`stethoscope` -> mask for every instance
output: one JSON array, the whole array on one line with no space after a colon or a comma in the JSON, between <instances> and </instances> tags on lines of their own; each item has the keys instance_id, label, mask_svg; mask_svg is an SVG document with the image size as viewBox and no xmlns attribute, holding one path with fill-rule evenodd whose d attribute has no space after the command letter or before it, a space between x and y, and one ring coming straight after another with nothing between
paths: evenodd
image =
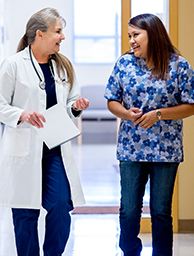
<instances>
[{"instance_id":1,"label":"stethoscope","mask_svg":"<svg viewBox=\"0 0 194 256\"><path fill-rule=\"evenodd\" d=\"M39 82L39 87L43 90L45 90L46 84L41 78L37 70L33 61L31 50L31 46L29 46L29 53L31 62L36 73L40 81ZM55 81L56 80L55 77L53 68L52 63L50 58L49 60L49 68L51 72L52 77Z\"/></svg>"}]
</instances>

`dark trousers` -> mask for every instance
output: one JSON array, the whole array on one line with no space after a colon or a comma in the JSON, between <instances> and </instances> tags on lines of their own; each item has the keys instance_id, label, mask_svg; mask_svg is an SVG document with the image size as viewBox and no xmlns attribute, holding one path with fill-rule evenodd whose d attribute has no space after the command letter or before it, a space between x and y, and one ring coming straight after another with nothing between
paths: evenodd
<instances>
[{"instance_id":1,"label":"dark trousers","mask_svg":"<svg viewBox=\"0 0 194 256\"><path fill-rule=\"evenodd\" d=\"M46 256L61 256L64 251L69 236L70 230L70 225L71 221L69 212L73 209L72 203L70 197L70 188L61 157L59 156L48 158L44 158L42 163L43 171L42 206L47 212L45 224L45 236L43 248L44 254ZM37 225L38 227L38 221L40 210L36 209L25 209L13 208L12 211L15 235L16 244L18 256L39 256L39 243Z\"/></svg>"},{"instance_id":2,"label":"dark trousers","mask_svg":"<svg viewBox=\"0 0 194 256\"><path fill-rule=\"evenodd\" d=\"M145 188L149 175L150 177L150 210L152 225L152 236L153 256L172 256L172 249L173 235L172 226L171 207L174 184L178 166L178 163L169 163L161 162L159 163L120 161L121 187L121 196L120 219L120 225L121 229L120 238L120 246L124 253L124 256L140 256L142 245L140 238L138 236L140 229L140 223L143 199Z\"/></svg>"}]
</instances>

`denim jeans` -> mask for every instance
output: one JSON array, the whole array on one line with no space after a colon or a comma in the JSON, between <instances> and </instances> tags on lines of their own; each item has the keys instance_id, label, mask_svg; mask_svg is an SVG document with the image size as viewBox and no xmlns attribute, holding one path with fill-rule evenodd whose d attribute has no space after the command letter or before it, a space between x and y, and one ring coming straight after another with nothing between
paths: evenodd
<instances>
[{"instance_id":1,"label":"denim jeans","mask_svg":"<svg viewBox=\"0 0 194 256\"><path fill-rule=\"evenodd\" d=\"M152 238L153 256L172 256L172 245L173 239L172 222L171 211L172 199L174 184L179 163L151 162L140 162L120 161L121 189L120 223L121 232L120 235L120 246L125 256L140 256L142 245L140 238L138 236L140 229L140 224L143 202L143 198L145 190L145 186L150 176L150 210L152 226Z\"/></svg>"},{"instance_id":2,"label":"denim jeans","mask_svg":"<svg viewBox=\"0 0 194 256\"><path fill-rule=\"evenodd\" d=\"M44 256L61 256L65 248L69 235L70 229L70 225L71 221L69 212L73 209L72 203L70 197L70 189L69 184L64 168L62 160L60 156L57 156L49 158L44 158L42 168L43 166L43 178L42 201L42 205L47 211L46 219L45 224L45 238L43 248ZM37 229L40 210L36 209L23 209L13 208L12 211L15 235L18 256L40 256L39 250L38 233Z\"/></svg>"}]
</instances>

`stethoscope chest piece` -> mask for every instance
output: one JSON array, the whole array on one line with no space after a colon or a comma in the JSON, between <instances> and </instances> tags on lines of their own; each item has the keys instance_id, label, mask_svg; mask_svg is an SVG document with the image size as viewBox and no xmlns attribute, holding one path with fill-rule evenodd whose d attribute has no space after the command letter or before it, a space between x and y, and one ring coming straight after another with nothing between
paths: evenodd
<instances>
[{"instance_id":1,"label":"stethoscope chest piece","mask_svg":"<svg viewBox=\"0 0 194 256\"><path fill-rule=\"evenodd\" d=\"M45 82L44 81L40 81L39 83L39 87L43 90L45 89Z\"/></svg>"}]
</instances>

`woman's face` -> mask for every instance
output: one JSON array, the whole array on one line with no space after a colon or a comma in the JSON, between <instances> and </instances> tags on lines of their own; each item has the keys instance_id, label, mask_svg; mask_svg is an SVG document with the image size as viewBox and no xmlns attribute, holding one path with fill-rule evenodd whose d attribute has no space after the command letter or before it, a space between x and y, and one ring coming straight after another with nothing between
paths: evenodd
<instances>
[{"instance_id":1,"label":"woman's face","mask_svg":"<svg viewBox=\"0 0 194 256\"><path fill-rule=\"evenodd\" d=\"M49 55L53 54L59 51L60 49L60 44L65 38L63 32L62 33L63 28L62 24L60 20L56 20L55 24L48 28L47 31L42 33L42 40L44 47L45 52Z\"/></svg>"},{"instance_id":2,"label":"woman's face","mask_svg":"<svg viewBox=\"0 0 194 256\"><path fill-rule=\"evenodd\" d=\"M129 26L128 27L128 34L130 39L129 42L130 46L133 50L135 56L140 58L144 58L146 61L147 57L148 39L147 31L131 25Z\"/></svg>"}]
</instances>

